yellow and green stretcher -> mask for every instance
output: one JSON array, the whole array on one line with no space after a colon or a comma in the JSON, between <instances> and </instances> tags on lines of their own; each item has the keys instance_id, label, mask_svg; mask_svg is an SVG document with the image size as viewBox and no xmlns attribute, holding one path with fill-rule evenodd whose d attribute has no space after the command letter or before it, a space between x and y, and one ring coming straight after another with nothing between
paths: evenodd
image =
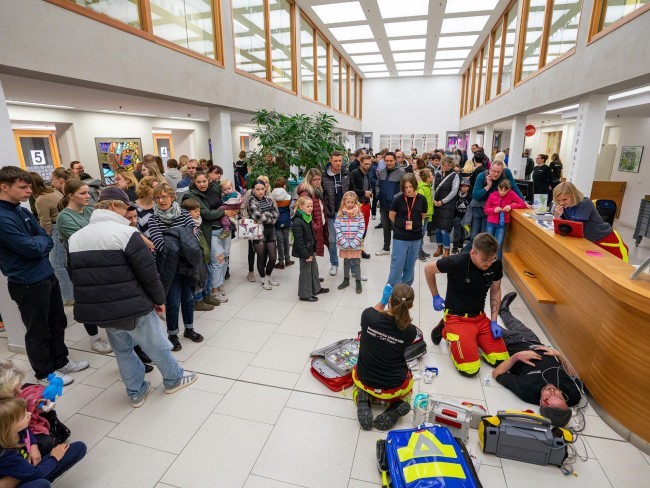
<instances>
[{"instance_id":1,"label":"yellow and green stretcher","mask_svg":"<svg viewBox=\"0 0 650 488\"><path fill-rule=\"evenodd\" d=\"M377 441L377 456L378 466L382 476L382 486L396 488L482 488L469 454L462 441L454 437L446 427L432 426L428 428L396 430L389 432L386 439Z\"/></svg>"}]
</instances>

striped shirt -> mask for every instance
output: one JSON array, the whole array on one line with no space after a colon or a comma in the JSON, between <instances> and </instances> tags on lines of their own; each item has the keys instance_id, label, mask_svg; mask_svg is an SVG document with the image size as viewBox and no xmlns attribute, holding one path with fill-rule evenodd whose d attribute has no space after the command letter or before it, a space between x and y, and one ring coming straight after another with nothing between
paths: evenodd
<instances>
[{"instance_id":1,"label":"striped shirt","mask_svg":"<svg viewBox=\"0 0 650 488\"><path fill-rule=\"evenodd\" d=\"M149 237L153 244L156 251L159 252L164 249L164 240L163 231L169 228L187 226L193 228L194 232L198 236L198 231L195 222L187 210L182 209L179 217L170 224L166 224L157 216L155 214L151 216L148 223L149 225Z\"/></svg>"},{"instance_id":2,"label":"striped shirt","mask_svg":"<svg viewBox=\"0 0 650 488\"><path fill-rule=\"evenodd\" d=\"M154 209L144 209L139 207L136 208L137 222L137 228L144 236L148 238L150 237L149 226L149 222L154 213Z\"/></svg>"}]
</instances>

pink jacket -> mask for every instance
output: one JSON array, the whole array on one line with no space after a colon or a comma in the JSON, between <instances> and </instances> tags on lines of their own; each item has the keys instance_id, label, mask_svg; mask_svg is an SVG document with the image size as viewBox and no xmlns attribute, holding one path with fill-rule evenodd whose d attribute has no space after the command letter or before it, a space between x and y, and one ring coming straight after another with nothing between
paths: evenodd
<instances>
[{"instance_id":1,"label":"pink jacket","mask_svg":"<svg viewBox=\"0 0 650 488\"><path fill-rule=\"evenodd\" d=\"M486 202L484 209L487 216L487 222L495 224L499 224L499 213L494 212L495 208L499 207L502 208L508 205L513 209L521 209L526 208L526 204L513 190L509 190L507 194L503 197L501 197L498 190L491 193ZM509 212L504 212L504 221L506 224L510 222L510 216Z\"/></svg>"},{"instance_id":2,"label":"pink jacket","mask_svg":"<svg viewBox=\"0 0 650 488\"><path fill-rule=\"evenodd\" d=\"M27 409L32 415L29 425L29 428L33 434L49 434L50 428L50 424L45 418L41 417L37 409L37 403L43 396L44 387L40 385L31 385L22 389L22 391L19 397L25 400L27 404Z\"/></svg>"}]
</instances>

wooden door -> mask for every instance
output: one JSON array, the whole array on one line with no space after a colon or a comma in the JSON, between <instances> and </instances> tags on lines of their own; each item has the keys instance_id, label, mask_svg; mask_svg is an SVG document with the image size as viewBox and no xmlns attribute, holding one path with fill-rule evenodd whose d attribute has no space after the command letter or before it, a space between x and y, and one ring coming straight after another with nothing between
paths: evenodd
<instances>
[{"instance_id":1,"label":"wooden door","mask_svg":"<svg viewBox=\"0 0 650 488\"><path fill-rule=\"evenodd\" d=\"M154 133L153 136L154 142L155 154L163 159L163 164L166 165L167 160L174 157L173 154L173 143L171 134L160 134Z\"/></svg>"}]
</instances>

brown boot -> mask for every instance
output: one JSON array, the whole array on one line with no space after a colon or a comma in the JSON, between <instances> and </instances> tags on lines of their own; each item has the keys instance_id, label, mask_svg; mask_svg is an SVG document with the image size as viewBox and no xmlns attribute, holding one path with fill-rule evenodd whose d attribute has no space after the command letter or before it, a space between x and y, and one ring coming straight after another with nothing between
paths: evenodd
<instances>
[{"instance_id":1,"label":"brown boot","mask_svg":"<svg viewBox=\"0 0 650 488\"><path fill-rule=\"evenodd\" d=\"M443 258L451 256L450 255L450 248L444 248L444 251L442 256Z\"/></svg>"},{"instance_id":2,"label":"brown boot","mask_svg":"<svg viewBox=\"0 0 650 488\"><path fill-rule=\"evenodd\" d=\"M436 251L433 255L433 257L438 257L442 255L443 253L443 247L442 245L438 245L438 247Z\"/></svg>"}]
</instances>

